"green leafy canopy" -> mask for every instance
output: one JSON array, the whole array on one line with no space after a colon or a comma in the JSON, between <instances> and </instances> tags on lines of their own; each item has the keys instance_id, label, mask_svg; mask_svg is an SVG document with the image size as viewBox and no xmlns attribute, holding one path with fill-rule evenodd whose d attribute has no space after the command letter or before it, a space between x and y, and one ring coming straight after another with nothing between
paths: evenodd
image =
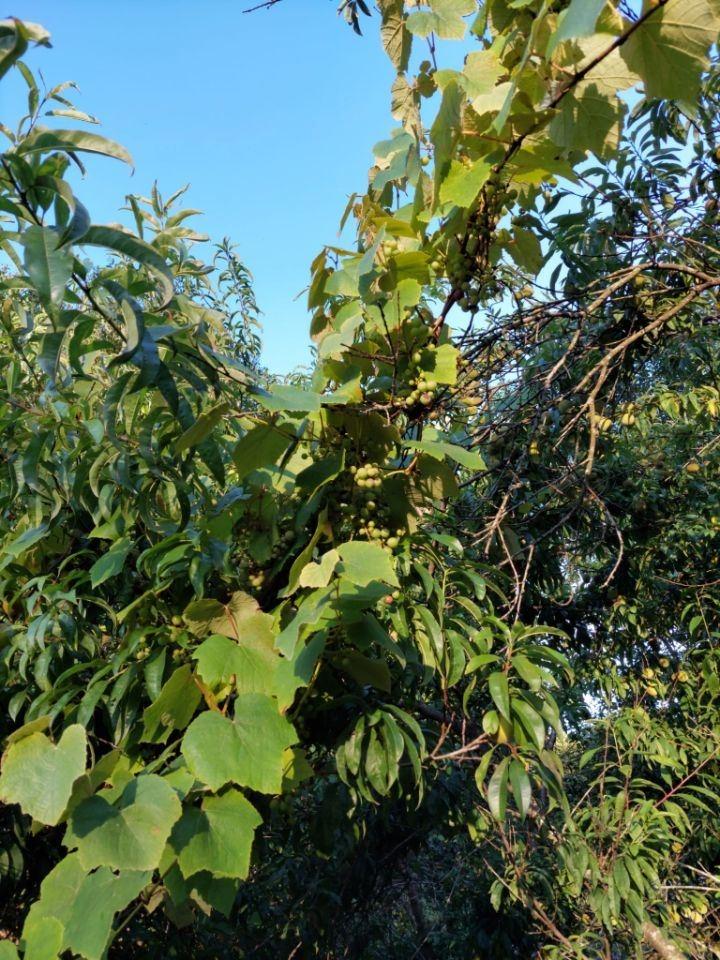
<instances>
[{"instance_id":1,"label":"green leafy canopy","mask_svg":"<svg viewBox=\"0 0 720 960\"><path fill-rule=\"evenodd\" d=\"M260 365L259 313L249 271L227 239L206 252L180 192L126 197L127 226L96 223L76 195L71 170L87 153L132 163L126 148L84 127L96 121L71 102L72 85L40 83L23 59L31 46L50 42L43 27L11 18L0 22L0 80L12 70L27 91L17 126L4 119L0 191L0 373L0 734L0 882L8 905L0 956L29 960L150 954L322 956L628 958L644 953L710 957L718 932L718 624L720 347L717 340L720 102L715 61L720 14L711 0L658 0L639 5L536 0L379 0L377 18L363 0L344 0L340 9L353 28L376 22L393 70L390 135L374 146L367 188L350 200L343 221L346 248L326 246L311 264L307 298L315 356L312 370L275 378Z\"/></svg>"}]
</instances>

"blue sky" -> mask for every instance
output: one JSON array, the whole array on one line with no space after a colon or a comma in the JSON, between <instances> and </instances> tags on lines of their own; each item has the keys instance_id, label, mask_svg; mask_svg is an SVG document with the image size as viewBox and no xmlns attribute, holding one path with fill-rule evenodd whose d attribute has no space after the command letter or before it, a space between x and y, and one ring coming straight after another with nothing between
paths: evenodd
<instances>
[{"instance_id":1,"label":"blue sky","mask_svg":"<svg viewBox=\"0 0 720 960\"><path fill-rule=\"evenodd\" d=\"M11 14L41 23L52 32L53 49L34 52L27 62L42 70L48 85L71 78L81 87L76 104L102 121L101 131L124 144L135 158L135 174L117 161L98 159L88 163L88 177L77 185L77 192L96 222L118 221L126 192L146 194L156 177L165 196L189 181L187 204L205 211L194 226L217 240L229 234L255 276L257 296L264 316L264 360L273 372L283 373L308 360L308 319L303 298L293 300L307 282L309 263L323 244L337 240L338 222L349 194L365 188L373 143L384 138L393 125L388 106L392 69L380 46L377 16L367 23L364 37L357 37L335 14L336 0L283 0L271 10L242 14L253 0L105 0L25 0ZM5 81L0 99L0 118L9 124L22 114L25 93L20 83Z\"/></svg>"}]
</instances>

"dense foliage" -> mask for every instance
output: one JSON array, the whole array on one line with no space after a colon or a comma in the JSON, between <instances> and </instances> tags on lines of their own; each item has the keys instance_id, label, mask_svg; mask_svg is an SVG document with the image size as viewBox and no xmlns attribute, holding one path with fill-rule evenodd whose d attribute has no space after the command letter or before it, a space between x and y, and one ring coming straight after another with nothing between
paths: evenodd
<instances>
[{"instance_id":1,"label":"dense foliage","mask_svg":"<svg viewBox=\"0 0 720 960\"><path fill-rule=\"evenodd\" d=\"M720 956L720 746L717 565L720 546L717 189L720 185L720 80L712 59L720 22L716 0L654 0L640 10L601 0L380 1L374 22L363 2L342 5L352 26L377 24L394 68L392 134L376 146L366 194L353 196L342 221L356 225L354 249L328 247L313 261L308 296L316 365L306 380L276 381L259 366L258 311L249 273L226 240L207 263L181 195L126 198L136 228L95 224L67 181L68 168L90 152L131 163L125 148L91 131L94 120L69 101L69 85L41 87L21 57L50 38L38 24L0 22L0 76L17 69L28 84L27 112L6 137L0 172L2 363L0 390L0 736L0 854L4 958L190 957L613 958ZM465 43L461 69L444 66L445 39Z\"/></svg>"}]
</instances>

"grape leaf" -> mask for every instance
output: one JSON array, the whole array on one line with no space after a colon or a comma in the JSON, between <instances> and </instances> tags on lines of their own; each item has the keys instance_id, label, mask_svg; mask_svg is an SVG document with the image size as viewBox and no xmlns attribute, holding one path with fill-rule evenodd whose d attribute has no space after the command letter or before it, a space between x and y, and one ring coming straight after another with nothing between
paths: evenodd
<instances>
[{"instance_id":1,"label":"grape leaf","mask_svg":"<svg viewBox=\"0 0 720 960\"><path fill-rule=\"evenodd\" d=\"M207 711L194 720L186 732L182 744L182 752L190 769L199 780L215 791L230 782L269 794L278 794L281 788L283 768L283 751L297 741L294 728L288 720L279 714L276 703L269 697L259 694L245 694L237 697L233 720L215 711Z\"/></svg>"},{"instance_id":2,"label":"grape leaf","mask_svg":"<svg viewBox=\"0 0 720 960\"><path fill-rule=\"evenodd\" d=\"M263 820L241 791L230 789L219 796L207 797L203 802L201 809L188 808L174 828L170 843L177 854L179 867L185 878L201 871L208 871L217 877L245 878L249 870L251 849L255 830Z\"/></svg>"},{"instance_id":3,"label":"grape leaf","mask_svg":"<svg viewBox=\"0 0 720 960\"><path fill-rule=\"evenodd\" d=\"M150 870L157 866L173 826L181 814L180 802L174 789L157 774L144 774L129 781L117 799L115 790L105 790L79 804L72 813L65 839L66 846L78 849L80 861L87 870L101 865L122 870Z\"/></svg>"},{"instance_id":4,"label":"grape leaf","mask_svg":"<svg viewBox=\"0 0 720 960\"><path fill-rule=\"evenodd\" d=\"M79 723L66 728L56 746L44 733L36 732L11 744L4 757L0 779L0 799L7 803L18 803L24 812L40 822L49 825L56 825L60 820L70 798L74 781L85 772L87 741L85 730Z\"/></svg>"}]
</instances>

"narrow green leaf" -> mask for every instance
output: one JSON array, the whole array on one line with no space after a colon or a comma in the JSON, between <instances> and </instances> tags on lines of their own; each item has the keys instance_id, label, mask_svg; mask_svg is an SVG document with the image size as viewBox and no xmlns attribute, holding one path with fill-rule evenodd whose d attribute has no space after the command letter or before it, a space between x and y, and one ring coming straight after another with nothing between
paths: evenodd
<instances>
[{"instance_id":1,"label":"narrow green leaf","mask_svg":"<svg viewBox=\"0 0 720 960\"><path fill-rule=\"evenodd\" d=\"M27 50L30 41L39 45L50 46L50 35L46 29L39 24L14 18L0 20L0 78L2 78Z\"/></svg>"},{"instance_id":2,"label":"narrow green leaf","mask_svg":"<svg viewBox=\"0 0 720 960\"><path fill-rule=\"evenodd\" d=\"M524 766L520 760L512 759L509 766L509 779L515 804L523 820L524 820L529 809L532 798L532 788L530 779Z\"/></svg>"},{"instance_id":3,"label":"narrow green leaf","mask_svg":"<svg viewBox=\"0 0 720 960\"><path fill-rule=\"evenodd\" d=\"M229 410L228 402L223 402L198 416L197 420L175 441L174 448L176 454L180 454L192 447L196 446L209 436L216 425L221 422L224 416Z\"/></svg>"},{"instance_id":4,"label":"narrow green leaf","mask_svg":"<svg viewBox=\"0 0 720 960\"><path fill-rule=\"evenodd\" d=\"M192 676L192 665L184 664L175 670L162 688L156 700L143 713L144 727L141 740L159 743L165 743L172 731L186 729L201 699L201 693Z\"/></svg>"},{"instance_id":5,"label":"narrow green leaf","mask_svg":"<svg viewBox=\"0 0 720 960\"><path fill-rule=\"evenodd\" d=\"M509 687L507 676L504 672L493 672L488 678L488 686L491 697L501 715L507 720L511 720Z\"/></svg>"},{"instance_id":6,"label":"narrow green leaf","mask_svg":"<svg viewBox=\"0 0 720 960\"><path fill-rule=\"evenodd\" d=\"M24 154L40 152L45 153L57 151L69 153L80 152L86 152L118 159L133 167L133 161L131 155L123 146L116 142L100 135L81 130L52 130L37 125L35 132L21 142L16 151L20 154Z\"/></svg>"},{"instance_id":7,"label":"narrow green leaf","mask_svg":"<svg viewBox=\"0 0 720 960\"><path fill-rule=\"evenodd\" d=\"M151 246L133 235L109 226L91 226L85 233L81 240L82 245L89 245L102 247L134 260L148 268L160 282L164 296L160 306L166 306L174 295L173 276L171 271L164 258Z\"/></svg>"},{"instance_id":8,"label":"narrow green leaf","mask_svg":"<svg viewBox=\"0 0 720 960\"><path fill-rule=\"evenodd\" d=\"M114 543L111 548L96 561L90 569L90 578L92 587L97 587L108 579L119 574L124 567L127 556L134 544L130 538L124 537Z\"/></svg>"},{"instance_id":9,"label":"narrow green leaf","mask_svg":"<svg viewBox=\"0 0 720 960\"><path fill-rule=\"evenodd\" d=\"M487 799L490 810L493 816L499 821L503 821L505 817L507 802L508 778L508 768L510 758L506 757L497 765L488 783L487 790Z\"/></svg>"},{"instance_id":10,"label":"narrow green leaf","mask_svg":"<svg viewBox=\"0 0 720 960\"><path fill-rule=\"evenodd\" d=\"M528 685L531 690L538 691L542 688L542 674L539 668L532 663L528 658L521 654L515 654L512 658L511 663L513 668Z\"/></svg>"},{"instance_id":11,"label":"narrow green leaf","mask_svg":"<svg viewBox=\"0 0 720 960\"><path fill-rule=\"evenodd\" d=\"M484 792L484 783L487 772L488 769L493 756L494 750L491 748L484 754L477 767L474 776L478 790L482 795Z\"/></svg>"},{"instance_id":12,"label":"narrow green leaf","mask_svg":"<svg viewBox=\"0 0 720 960\"><path fill-rule=\"evenodd\" d=\"M514 698L512 702L512 710L519 721L522 728L539 751L544 748L546 732L545 720L524 700Z\"/></svg>"},{"instance_id":13,"label":"narrow green leaf","mask_svg":"<svg viewBox=\"0 0 720 960\"><path fill-rule=\"evenodd\" d=\"M417 441L409 440L404 442L408 448L420 450L439 459L448 458L471 470L483 470L485 466L485 461L479 453L454 443L444 441L428 440Z\"/></svg>"},{"instance_id":14,"label":"narrow green leaf","mask_svg":"<svg viewBox=\"0 0 720 960\"><path fill-rule=\"evenodd\" d=\"M47 307L59 306L65 297L67 284L72 274L73 258L70 252L60 246L60 235L54 230L44 227L34 225L29 227L20 235L24 246L24 267L42 303Z\"/></svg>"}]
</instances>

